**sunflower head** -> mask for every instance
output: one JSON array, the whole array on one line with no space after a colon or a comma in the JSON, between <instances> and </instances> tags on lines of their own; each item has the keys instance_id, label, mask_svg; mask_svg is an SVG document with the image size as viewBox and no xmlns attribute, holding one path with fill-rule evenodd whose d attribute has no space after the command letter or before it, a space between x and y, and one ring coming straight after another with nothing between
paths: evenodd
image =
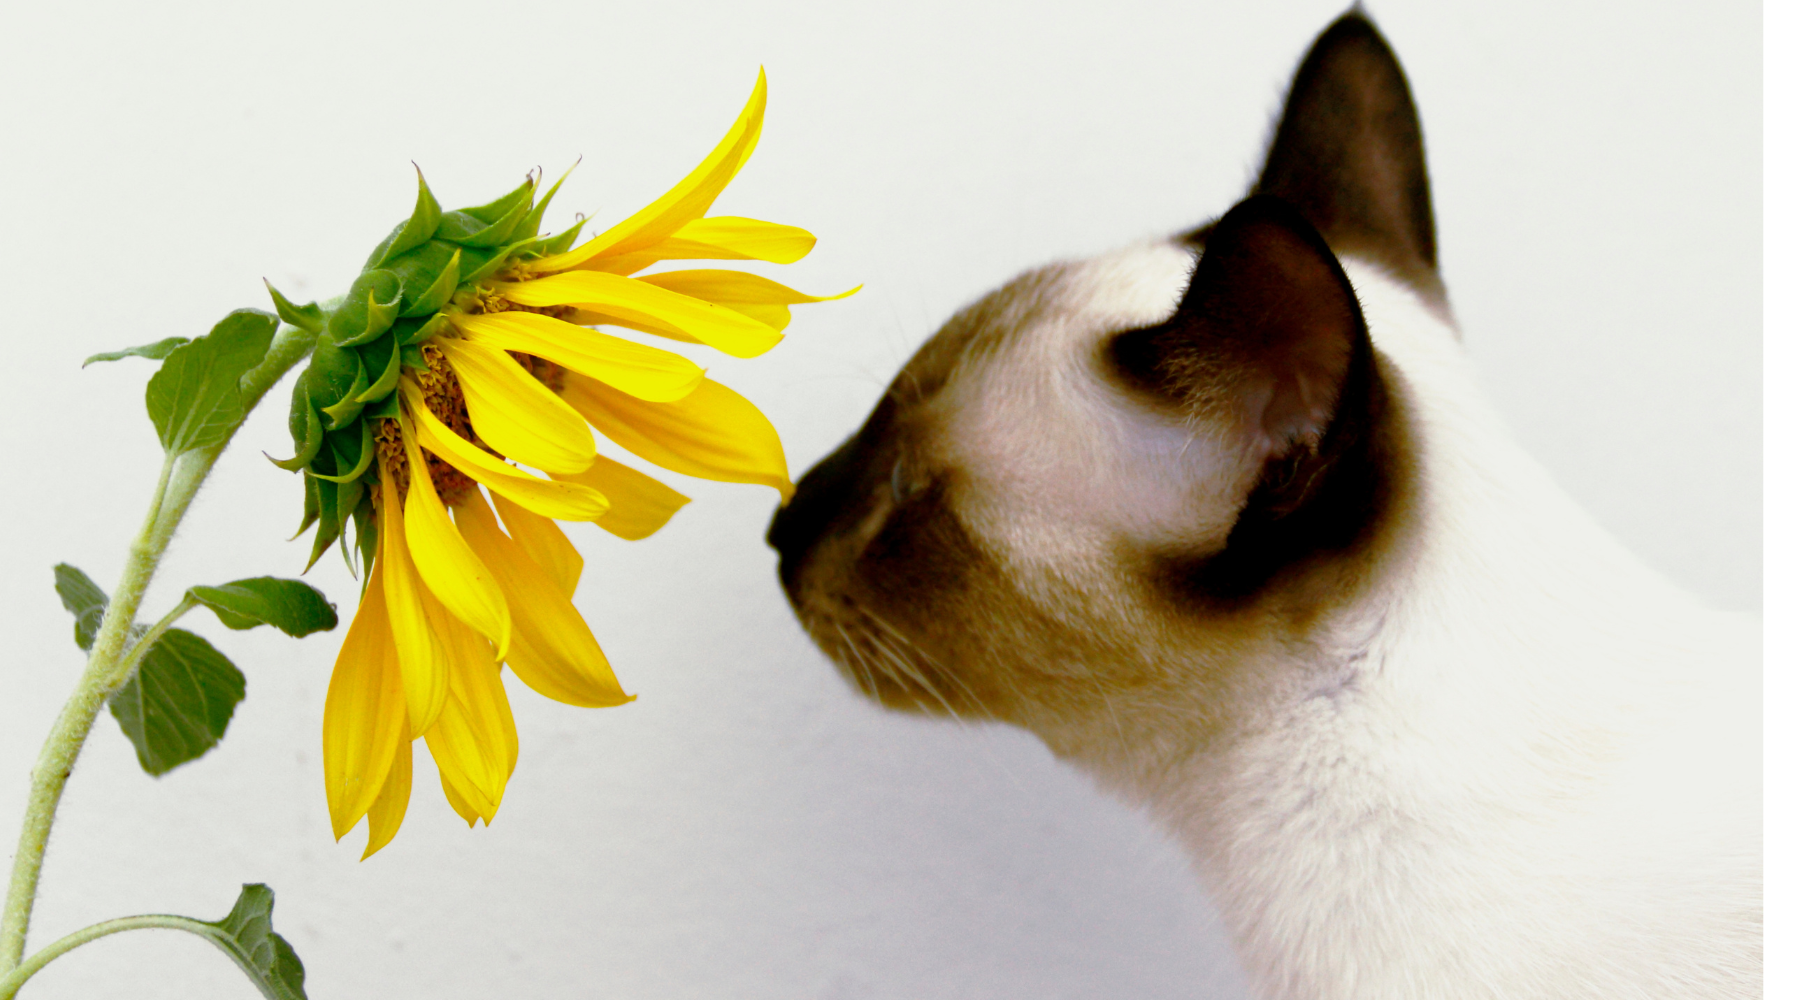
<instances>
[{"instance_id":1,"label":"sunflower head","mask_svg":"<svg viewBox=\"0 0 1800 1000\"><path fill-rule=\"evenodd\" d=\"M312 359L295 384L289 422L297 454L276 464L290 471L307 471L302 531L317 525L309 566L335 541L343 540L349 558L346 527L354 520L364 568L372 560L375 541L373 501L379 482L377 460L404 461L396 431L386 423L400 415L399 382L407 374L428 388L426 399L451 427L467 434L467 415L440 351L429 342L449 330L447 311L480 311L493 298L483 287L511 266L568 251L579 233L580 224L560 234L540 235L538 227L562 180L540 198L537 172L500 198L483 205L445 212L420 172L414 211L378 244L345 295L330 309L294 304L271 286L269 290L282 320L319 335ZM454 469L433 469L452 495L457 490Z\"/></svg>"},{"instance_id":2,"label":"sunflower head","mask_svg":"<svg viewBox=\"0 0 1800 1000\"><path fill-rule=\"evenodd\" d=\"M545 698L587 708L630 702L572 598L584 563L554 521L588 521L629 540L658 530L688 499L645 473L598 454L594 432L651 464L700 478L772 486L787 500L793 489L775 428L748 400L710 379L693 359L634 338L640 334L753 358L779 343L793 304L823 301L757 275L713 268L643 271L667 260L743 260L790 264L810 251L814 237L799 228L744 218L706 216L713 201L748 159L761 132L765 85L760 76L750 101L720 144L677 185L633 216L577 245L580 224L556 235L538 232L559 181L540 197L537 174L488 204L445 213L421 175L414 210L374 250L345 296L328 306L297 305L270 289L282 319L318 337L310 364L296 382L290 420L296 455L276 464L306 474L303 531L316 525L309 567L335 540L355 567L345 530L353 522L366 588L327 690L324 735L327 798L339 837L367 816L371 853L394 836L410 796L412 743L423 738L436 760L447 800L467 821L492 820L518 755L500 666ZM599 332L597 326L620 327L632 337Z\"/></svg>"}]
</instances>

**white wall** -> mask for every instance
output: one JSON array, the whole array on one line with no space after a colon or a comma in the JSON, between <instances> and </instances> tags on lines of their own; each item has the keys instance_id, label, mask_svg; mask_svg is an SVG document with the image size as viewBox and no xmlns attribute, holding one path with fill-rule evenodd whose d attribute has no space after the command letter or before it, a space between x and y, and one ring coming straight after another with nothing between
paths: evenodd
<instances>
[{"instance_id":1,"label":"white wall","mask_svg":"<svg viewBox=\"0 0 1800 1000\"><path fill-rule=\"evenodd\" d=\"M783 432L797 474L851 430L901 360L955 308L1021 268L1192 224L1228 208L1250 175L1288 72L1338 3L984 4L257 4L10 5L0 29L0 273L7 275L0 425L10 482L0 523L0 623L12 652L0 668L0 842L9 842L30 759L80 665L49 569L68 559L111 587L159 458L140 403L146 363L78 368L87 353L204 330L231 307L262 304L263 275L298 297L334 295L411 201L415 160L448 204L485 202L537 164L554 173L583 155L557 210L620 218L683 174L724 129L766 64L772 95L763 146L718 209L810 227L820 247L781 279L815 291L868 283L851 301L800 310L788 343L755 363L717 359L713 374L759 401ZM639 703L618 710L574 711L515 689L522 759L496 827L468 832L440 800L425 754L408 822L393 846L360 866L361 831L333 846L321 790L316 726L337 635L293 640L196 624L246 669L250 690L221 749L157 782L142 775L109 717L76 771L45 873L37 943L102 917L153 910L220 916L243 880L275 885L278 925L307 961L312 997L1237 997L1241 990L1208 906L1165 841L1021 734L885 716L854 699L791 621L759 535L775 500L769 490L683 482L696 500L661 536L633 545L577 529L590 569L578 600ZM1470 347L1521 436L1582 501L1652 563L1721 606L1754 608L1759 598L1759 61L1757 4L1378 1L1371 6L1409 71L1424 118L1447 278ZM187 584L299 570L299 483L258 457L287 450L279 402L257 414L219 468L145 609L154 616ZM60 960L26 990L33 997L251 997L235 970L197 940L158 932L117 936ZM349 610L355 584L328 559L310 577Z\"/></svg>"}]
</instances>

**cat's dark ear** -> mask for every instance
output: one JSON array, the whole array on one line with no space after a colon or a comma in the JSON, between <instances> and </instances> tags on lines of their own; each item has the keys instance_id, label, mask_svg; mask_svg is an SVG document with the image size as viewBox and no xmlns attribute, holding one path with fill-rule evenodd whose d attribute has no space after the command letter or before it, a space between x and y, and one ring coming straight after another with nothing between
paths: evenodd
<instances>
[{"instance_id":1,"label":"cat's dark ear","mask_svg":"<svg viewBox=\"0 0 1800 1000\"><path fill-rule=\"evenodd\" d=\"M1297 71L1253 194L1272 194L1294 205L1338 252L1369 257L1442 307L1446 295L1438 272L1434 221L1420 125L1406 78L1394 54L1372 22L1358 7L1343 15L1319 36Z\"/></svg>"},{"instance_id":2,"label":"cat's dark ear","mask_svg":"<svg viewBox=\"0 0 1800 1000\"><path fill-rule=\"evenodd\" d=\"M1274 196L1258 195L1242 201L1213 226L1176 314L1161 326L1122 333L1111 342L1112 361L1127 382L1175 407L1234 426L1269 457L1281 457L1302 448L1317 449L1333 423L1353 372L1368 366L1369 338L1355 294L1337 259L1315 228L1292 206Z\"/></svg>"}]
</instances>

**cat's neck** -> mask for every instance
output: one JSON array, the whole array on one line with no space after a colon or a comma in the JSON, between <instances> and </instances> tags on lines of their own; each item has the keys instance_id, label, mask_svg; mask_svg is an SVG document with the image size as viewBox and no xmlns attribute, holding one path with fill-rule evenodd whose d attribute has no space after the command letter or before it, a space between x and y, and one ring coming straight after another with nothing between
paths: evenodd
<instances>
[{"instance_id":1,"label":"cat's neck","mask_svg":"<svg viewBox=\"0 0 1800 1000\"><path fill-rule=\"evenodd\" d=\"M1378 347L1404 377L1403 399L1416 429L1418 496L1406 552L1384 583L1333 616L1307 652L1263 664L1271 683L1239 686L1249 700L1218 714L1240 722L1180 758L1134 759L1131 747L1089 763L1103 782L1148 805L1189 849L1238 936L1246 962L1288 979L1272 986L1278 995L1338 995L1320 984L1404 982L1431 934L1450 942L1487 941L1492 954L1447 953L1445 962L1480 962L1506 953L1520 926L1568 925L1569 948L1591 941L1580 920L1605 922L1601 900L1520 875L1519 859L1552 853L1583 875L1607 871L1606 851L1619 849L1621 833L1595 810L1612 811L1620 823L1662 823L1650 802L1614 788L1618 760L1635 752L1644 734L1692 724L1683 683L1708 656L1720 622L1640 563L1586 515L1512 439L1478 392L1451 331L1413 307L1392 284L1354 273ZM1558 957L1536 942L1526 950L1540 962L1579 961L1574 951ZM1413 956L1388 968L1370 957ZM1647 874L1618 869L1623 880Z\"/></svg>"}]
</instances>

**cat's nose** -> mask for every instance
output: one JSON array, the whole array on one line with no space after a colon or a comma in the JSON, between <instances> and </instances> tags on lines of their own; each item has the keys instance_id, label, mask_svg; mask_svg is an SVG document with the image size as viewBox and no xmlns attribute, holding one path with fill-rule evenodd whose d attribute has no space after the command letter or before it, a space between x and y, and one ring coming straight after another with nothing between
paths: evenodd
<instances>
[{"instance_id":1,"label":"cat's nose","mask_svg":"<svg viewBox=\"0 0 1800 1000\"><path fill-rule=\"evenodd\" d=\"M854 436L814 467L799 481L791 501L775 513L766 536L767 541L780 555L779 572L782 584L791 598L796 599L799 577L809 555L818 543L851 512L862 465L858 436Z\"/></svg>"}]
</instances>

